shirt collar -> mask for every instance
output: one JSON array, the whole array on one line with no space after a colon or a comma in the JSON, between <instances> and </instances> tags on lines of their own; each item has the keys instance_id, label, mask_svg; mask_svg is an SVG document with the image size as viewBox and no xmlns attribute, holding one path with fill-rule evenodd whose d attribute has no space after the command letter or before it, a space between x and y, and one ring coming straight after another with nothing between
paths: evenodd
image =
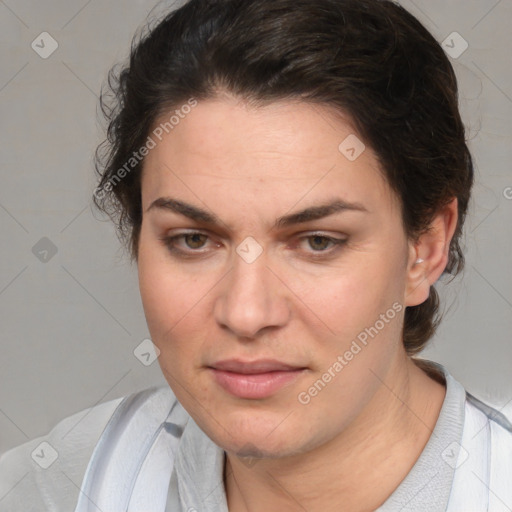
<instances>
[{"instance_id":1,"label":"shirt collar","mask_svg":"<svg viewBox=\"0 0 512 512\"><path fill-rule=\"evenodd\" d=\"M411 512L443 512L447 509L457 460L461 444L465 414L466 391L462 385L450 375L448 371L441 364L425 360L420 360L421 365L436 378L436 372L446 384L446 394L437 420L432 433L426 445L412 468L396 489L376 512L406 511Z\"/></svg>"},{"instance_id":2,"label":"shirt collar","mask_svg":"<svg viewBox=\"0 0 512 512\"><path fill-rule=\"evenodd\" d=\"M194 510L207 512L228 512L223 478L225 459L225 451L215 444L198 426L191 417L185 427L175 462L175 466L181 506L182 511Z\"/></svg>"}]
</instances>

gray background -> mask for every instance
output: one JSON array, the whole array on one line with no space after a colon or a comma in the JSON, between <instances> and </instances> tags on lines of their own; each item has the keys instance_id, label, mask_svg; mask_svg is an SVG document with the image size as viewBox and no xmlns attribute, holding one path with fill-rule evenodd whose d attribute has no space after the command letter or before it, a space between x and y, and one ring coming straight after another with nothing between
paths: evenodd
<instances>
[{"instance_id":1,"label":"gray background","mask_svg":"<svg viewBox=\"0 0 512 512\"><path fill-rule=\"evenodd\" d=\"M148 335L138 291L136 270L118 244L113 227L92 211L90 199L95 182L92 161L93 150L103 137L97 113L99 90L109 68L127 55L132 35L151 16L157 16L172 4L143 0L72 0L0 0L0 28L1 48L0 87L1 151L0 222L2 241L0 252L0 319L2 331L0 370L0 452L47 432L58 420L91 406L155 384L165 384L157 362L145 367L132 352ZM456 30L470 46L459 58L451 58L461 83L461 107L477 169L477 183L466 230L467 268L462 278L438 287L449 308L439 332L423 356L443 363L468 390L512 416L512 274L510 270L512 247L512 198L512 149L512 86L510 21L512 17L511 0L405 1L401 3L423 22L440 42ZM52 55L43 60L31 47L33 41L46 30L60 45ZM55 255L36 252L49 246L42 238L47 237L58 251Z\"/></svg>"}]
</instances>

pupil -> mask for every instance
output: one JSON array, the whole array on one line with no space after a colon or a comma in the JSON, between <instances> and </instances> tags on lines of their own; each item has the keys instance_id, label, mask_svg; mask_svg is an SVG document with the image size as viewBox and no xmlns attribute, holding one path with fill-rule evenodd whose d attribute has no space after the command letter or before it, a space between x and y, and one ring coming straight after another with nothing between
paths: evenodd
<instances>
[{"instance_id":1,"label":"pupil","mask_svg":"<svg viewBox=\"0 0 512 512\"><path fill-rule=\"evenodd\" d=\"M192 235L188 235L188 240L193 239L191 244L187 244L192 246L192 248L196 248L200 247L201 243L200 240L197 240L198 237L201 237L205 235L198 234L194 234ZM195 244L199 243L198 244L200 245L193 245Z\"/></svg>"}]
</instances>

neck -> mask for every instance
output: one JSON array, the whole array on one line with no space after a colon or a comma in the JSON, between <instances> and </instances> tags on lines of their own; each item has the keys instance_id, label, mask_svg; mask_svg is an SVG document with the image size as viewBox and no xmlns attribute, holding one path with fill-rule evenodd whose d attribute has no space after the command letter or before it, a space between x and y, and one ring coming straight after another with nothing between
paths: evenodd
<instances>
[{"instance_id":1,"label":"neck","mask_svg":"<svg viewBox=\"0 0 512 512\"><path fill-rule=\"evenodd\" d=\"M234 455L227 452L224 477L229 512L271 512L285 510L294 511L325 512L345 510L362 512L374 510L384 503L412 468L431 436L445 396L445 387L430 377L407 357L406 362L399 365L401 371L392 371L385 377L375 376L382 380L382 385L363 412L348 427L332 440L309 452L278 459L259 459L250 468Z\"/></svg>"}]
</instances>

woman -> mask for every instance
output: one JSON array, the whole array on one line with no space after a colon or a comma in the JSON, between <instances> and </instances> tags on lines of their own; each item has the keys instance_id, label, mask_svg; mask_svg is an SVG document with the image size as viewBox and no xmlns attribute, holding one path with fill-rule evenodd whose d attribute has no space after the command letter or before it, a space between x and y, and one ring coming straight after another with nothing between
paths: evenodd
<instances>
[{"instance_id":1,"label":"woman","mask_svg":"<svg viewBox=\"0 0 512 512\"><path fill-rule=\"evenodd\" d=\"M101 405L61 422L50 434L7 453L0 462L3 487L19 483L0 504L1 511L34 509L89 511L357 511L499 511L512 509L512 427L505 416L470 395L441 365L415 357L432 337L440 320L435 282L444 274L458 274L465 261L459 245L473 181L473 169L457 104L457 81L446 54L424 27L401 7L387 0L191 0L168 16L133 46L129 64L111 81L114 103L103 102L109 124L108 139L96 154L100 182L94 195L97 205L113 217L137 264L145 316L168 387L151 389Z\"/></svg>"}]
</instances>

